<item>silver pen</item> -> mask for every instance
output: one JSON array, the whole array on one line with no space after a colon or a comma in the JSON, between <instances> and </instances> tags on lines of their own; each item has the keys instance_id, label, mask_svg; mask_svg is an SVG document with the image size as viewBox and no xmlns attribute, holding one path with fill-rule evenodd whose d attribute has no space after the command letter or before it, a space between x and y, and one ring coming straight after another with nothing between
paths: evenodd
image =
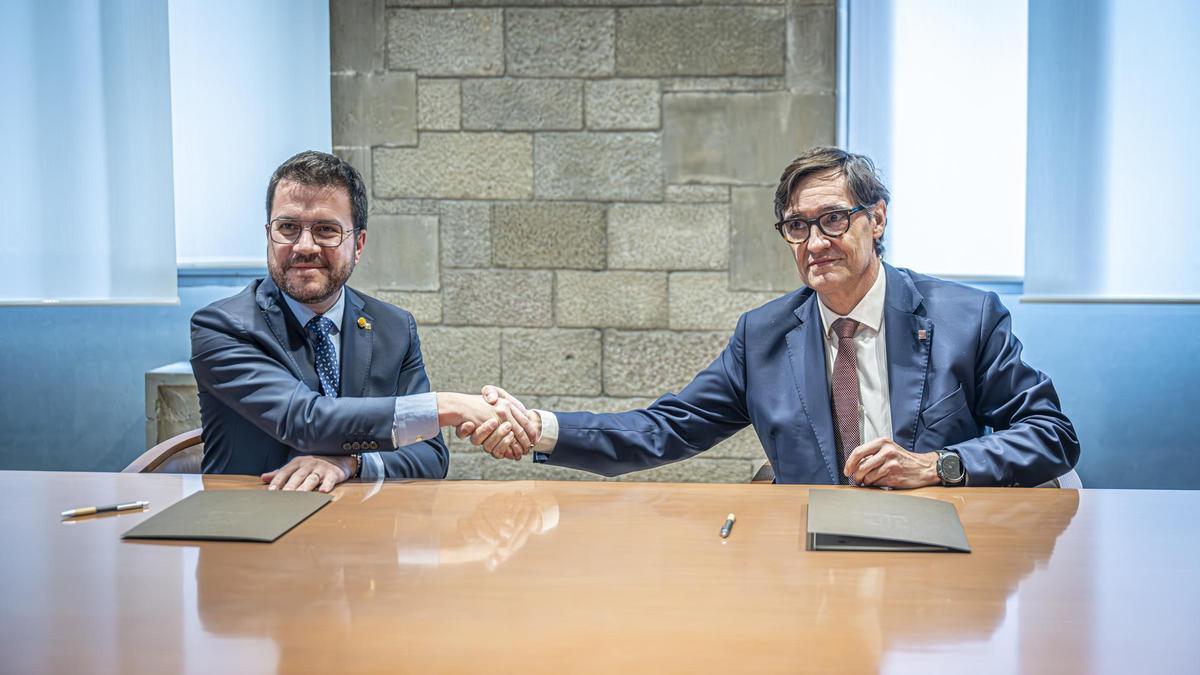
<instances>
[{"instance_id":1,"label":"silver pen","mask_svg":"<svg viewBox=\"0 0 1200 675\"><path fill-rule=\"evenodd\" d=\"M136 501L127 503L102 506L81 507L61 512L61 518L68 518L103 513L142 509L149 506L149 501Z\"/></svg>"},{"instance_id":2,"label":"silver pen","mask_svg":"<svg viewBox=\"0 0 1200 675\"><path fill-rule=\"evenodd\" d=\"M725 522L720 531L721 538L727 538L730 534L736 518L735 513L729 513Z\"/></svg>"}]
</instances>

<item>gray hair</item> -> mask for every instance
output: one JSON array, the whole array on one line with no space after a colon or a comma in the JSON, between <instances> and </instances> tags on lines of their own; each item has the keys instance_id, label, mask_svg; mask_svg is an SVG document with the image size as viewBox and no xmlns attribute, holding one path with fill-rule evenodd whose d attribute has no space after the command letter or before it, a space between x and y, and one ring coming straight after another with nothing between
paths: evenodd
<instances>
[{"instance_id":1,"label":"gray hair","mask_svg":"<svg viewBox=\"0 0 1200 675\"><path fill-rule=\"evenodd\" d=\"M774 203L776 219L782 220L796 186L809 176L831 170L846 177L850 193L857 205L872 206L882 200L886 205L890 200L890 192L879 177L874 163L866 156L848 152L839 148L826 146L818 146L805 151L788 165L781 176ZM876 254L882 257L884 247L881 239L875 239Z\"/></svg>"}]
</instances>

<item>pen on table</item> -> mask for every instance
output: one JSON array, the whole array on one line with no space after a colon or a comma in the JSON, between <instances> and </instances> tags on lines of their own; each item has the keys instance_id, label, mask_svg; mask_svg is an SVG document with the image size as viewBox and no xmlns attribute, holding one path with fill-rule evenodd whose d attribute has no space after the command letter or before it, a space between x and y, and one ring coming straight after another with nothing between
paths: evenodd
<instances>
[{"instance_id":1,"label":"pen on table","mask_svg":"<svg viewBox=\"0 0 1200 675\"><path fill-rule=\"evenodd\" d=\"M720 536L726 539L729 535L736 519L735 514L729 513L725 522L720 531Z\"/></svg>"},{"instance_id":2,"label":"pen on table","mask_svg":"<svg viewBox=\"0 0 1200 675\"><path fill-rule=\"evenodd\" d=\"M125 511L130 510L141 509L149 506L149 501L136 501L133 502L103 506L82 507L68 510L61 513L61 517L68 518L101 513Z\"/></svg>"}]
</instances>

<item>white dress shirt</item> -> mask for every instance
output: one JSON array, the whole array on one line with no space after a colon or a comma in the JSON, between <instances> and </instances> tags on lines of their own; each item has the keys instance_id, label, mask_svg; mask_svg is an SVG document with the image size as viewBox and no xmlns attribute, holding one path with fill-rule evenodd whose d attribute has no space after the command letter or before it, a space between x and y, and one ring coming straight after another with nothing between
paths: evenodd
<instances>
[{"instance_id":1,"label":"white dress shirt","mask_svg":"<svg viewBox=\"0 0 1200 675\"><path fill-rule=\"evenodd\" d=\"M886 292L886 275L881 265L877 279L862 300L845 316L862 324L854 336L856 355L856 367L860 392L860 434L862 443L881 437L892 438L892 425L888 384L888 366L883 315ZM832 330L832 323L842 317L831 310L818 298L826 349L827 380L831 395L833 365L837 354L837 339ZM558 422L553 412L537 410L542 422L541 436L532 450L549 454L556 444L558 436Z\"/></svg>"},{"instance_id":2,"label":"white dress shirt","mask_svg":"<svg viewBox=\"0 0 1200 675\"><path fill-rule=\"evenodd\" d=\"M886 293L886 275L880 265L877 279L860 302L844 317L831 310L818 298L826 349L827 380L832 397L832 373L838 349L838 340L832 329L833 323L841 318L848 318L861 323L854 337L857 375L861 403L859 425L861 442L865 443L880 437L893 438L888 381L888 364L883 316Z\"/></svg>"}]
</instances>

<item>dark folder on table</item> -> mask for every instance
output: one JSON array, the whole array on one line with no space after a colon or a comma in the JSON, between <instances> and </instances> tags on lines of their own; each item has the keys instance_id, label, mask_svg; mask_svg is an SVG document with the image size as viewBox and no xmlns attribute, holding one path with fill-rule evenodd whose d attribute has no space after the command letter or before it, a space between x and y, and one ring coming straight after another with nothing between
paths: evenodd
<instances>
[{"instance_id":1,"label":"dark folder on table","mask_svg":"<svg viewBox=\"0 0 1200 675\"><path fill-rule=\"evenodd\" d=\"M970 547L954 504L939 500L866 489L852 490L814 489L809 492L807 532L807 550L863 551L943 551L970 552Z\"/></svg>"},{"instance_id":2,"label":"dark folder on table","mask_svg":"<svg viewBox=\"0 0 1200 675\"><path fill-rule=\"evenodd\" d=\"M332 495L313 492L250 490L213 490L197 492L167 508L126 532L122 538L244 541L261 542L273 542L328 503Z\"/></svg>"}]
</instances>

